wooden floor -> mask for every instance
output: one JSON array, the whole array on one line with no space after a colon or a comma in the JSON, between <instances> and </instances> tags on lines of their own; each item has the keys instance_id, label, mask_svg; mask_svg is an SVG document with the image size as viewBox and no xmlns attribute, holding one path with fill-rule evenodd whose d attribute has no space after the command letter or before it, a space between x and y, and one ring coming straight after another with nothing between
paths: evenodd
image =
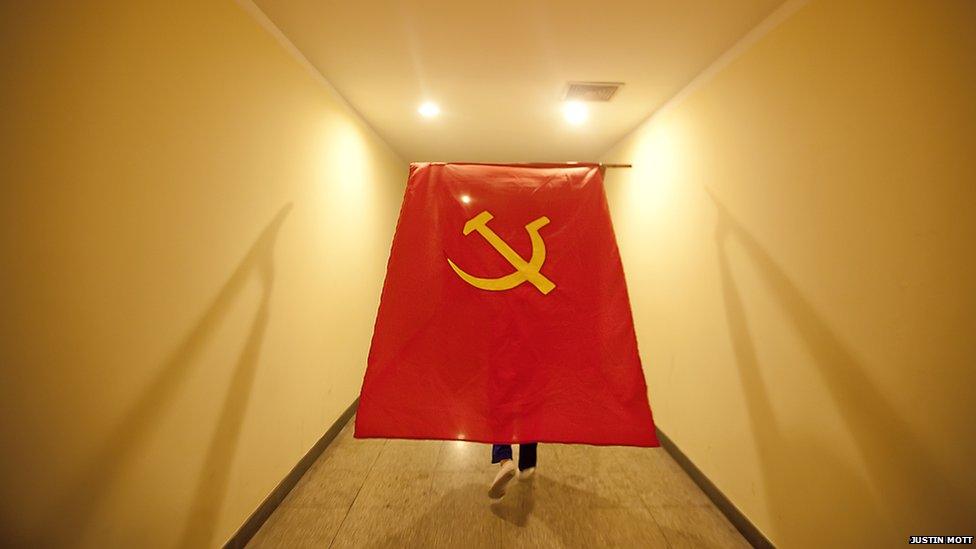
<instances>
[{"instance_id":1,"label":"wooden floor","mask_svg":"<svg viewBox=\"0 0 976 549\"><path fill-rule=\"evenodd\" d=\"M353 439L351 421L249 543L249 547L437 547L464 548L487 547L750 547L741 536L673 460L662 449L650 449L539 444L536 477L529 481L513 481L505 498L493 504L486 490L498 467L490 464L490 447L481 443Z\"/></svg>"}]
</instances>

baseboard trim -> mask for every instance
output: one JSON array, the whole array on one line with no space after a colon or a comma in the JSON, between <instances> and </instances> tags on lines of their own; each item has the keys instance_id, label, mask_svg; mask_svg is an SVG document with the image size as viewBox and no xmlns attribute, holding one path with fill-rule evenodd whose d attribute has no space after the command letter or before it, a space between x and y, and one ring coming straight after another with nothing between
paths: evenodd
<instances>
[{"instance_id":1,"label":"baseboard trim","mask_svg":"<svg viewBox=\"0 0 976 549\"><path fill-rule=\"evenodd\" d=\"M296 465L272 491L224 546L225 549L243 549L310 467L335 438L356 412L359 401L358 397L339 417Z\"/></svg>"},{"instance_id":2,"label":"baseboard trim","mask_svg":"<svg viewBox=\"0 0 976 549\"><path fill-rule=\"evenodd\" d=\"M700 470L680 449L671 439L658 429L657 433L661 445L702 490L731 523L754 548L761 549L774 549L774 545L765 536Z\"/></svg>"}]
</instances>

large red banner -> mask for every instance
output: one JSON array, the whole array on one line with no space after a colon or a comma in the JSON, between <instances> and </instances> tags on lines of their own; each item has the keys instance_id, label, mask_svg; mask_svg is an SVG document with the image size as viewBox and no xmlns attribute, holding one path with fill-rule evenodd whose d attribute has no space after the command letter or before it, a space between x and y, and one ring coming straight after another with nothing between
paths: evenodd
<instances>
[{"instance_id":1,"label":"large red banner","mask_svg":"<svg viewBox=\"0 0 976 549\"><path fill-rule=\"evenodd\" d=\"M550 442L645 446L658 446L641 366L622 267L607 207L600 166L592 164L548 165L507 165L413 163L393 243L356 419L356 437L466 440L495 443Z\"/></svg>"}]
</instances>

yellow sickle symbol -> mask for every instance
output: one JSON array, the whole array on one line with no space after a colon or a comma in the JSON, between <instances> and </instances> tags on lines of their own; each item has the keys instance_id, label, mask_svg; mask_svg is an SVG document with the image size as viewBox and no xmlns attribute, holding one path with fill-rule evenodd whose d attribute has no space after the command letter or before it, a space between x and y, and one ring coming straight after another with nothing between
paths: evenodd
<instances>
[{"instance_id":1,"label":"yellow sickle symbol","mask_svg":"<svg viewBox=\"0 0 976 549\"><path fill-rule=\"evenodd\" d=\"M513 273L499 278L482 278L473 276L465 272L448 258L449 265L461 278L473 286L486 290L499 291L511 289L526 281L531 282L542 294L547 294L555 288L555 284L540 273L546 254L545 244L538 231L551 221L545 216L538 218L525 226L532 244L532 255L528 263L511 248L511 247L486 225L494 217L488 211L484 211L467 221L463 229L463 234L467 235L476 230L483 237L517 270Z\"/></svg>"}]
</instances>

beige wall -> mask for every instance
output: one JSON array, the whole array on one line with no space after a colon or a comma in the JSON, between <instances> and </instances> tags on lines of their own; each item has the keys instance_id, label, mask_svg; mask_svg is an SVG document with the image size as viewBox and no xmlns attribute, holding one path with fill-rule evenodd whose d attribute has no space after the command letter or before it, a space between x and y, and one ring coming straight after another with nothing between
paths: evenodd
<instances>
[{"instance_id":1,"label":"beige wall","mask_svg":"<svg viewBox=\"0 0 976 549\"><path fill-rule=\"evenodd\" d=\"M107 547L213 546L222 544L357 396L407 166L245 9L229 0L48 3L4 2L0 14L3 78L2 186L0 190L0 291L4 308L0 320L0 422L4 442L0 456L0 540L33 545Z\"/></svg>"},{"instance_id":2,"label":"beige wall","mask_svg":"<svg viewBox=\"0 0 976 549\"><path fill-rule=\"evenodd\" d=\"M632 161L634 169L611 171L607 185L628 281L655 414L660 426L766 535L781 547L817 547L826 542L888 547L905 543L908 535L971 535L976 529L976 399L976 200L976 3L966 0L814 2L805 5L607 153L604 161Z\"/></svg>"}]
</instances>

